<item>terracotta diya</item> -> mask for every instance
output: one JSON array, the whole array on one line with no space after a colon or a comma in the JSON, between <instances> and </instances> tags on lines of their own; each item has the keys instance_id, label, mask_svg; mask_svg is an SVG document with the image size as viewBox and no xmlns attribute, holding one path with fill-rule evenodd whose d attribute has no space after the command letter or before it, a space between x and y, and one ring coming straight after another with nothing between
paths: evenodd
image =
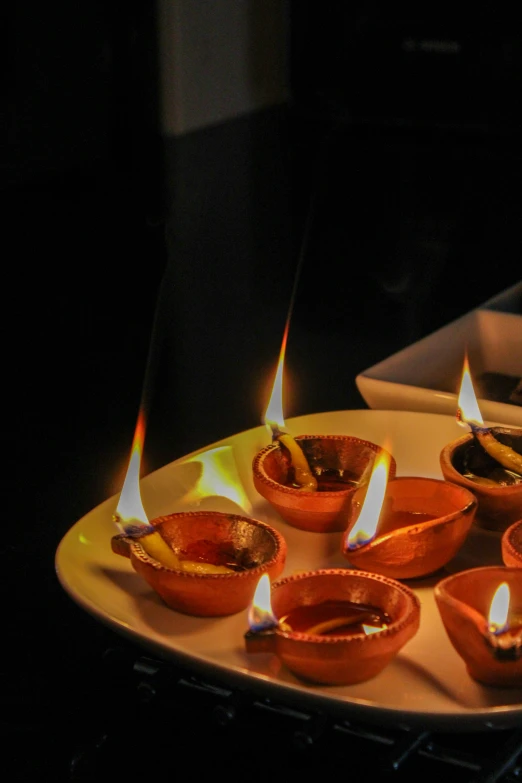
<instances>
[{"instance_id":1,"label":"terracotta diya","mask_svg":"<svg viewBox=\"0 0 522 783\"><path fill-rule=\"evenodd\" d=\"M478 525L487 529L503 532L512 524L522 517L522 429L498 426L490 428L484 426L472 382L467 357L465 357L461 386L458 399L457 421L470 428L471 432L446 445L441 451L439 459L442 472L445 479L468 489L477 496L478 504L476 519Z\"/></svg>"},{"instance_id":2,"label":"terracotta diya","mask_svg":"<svg viewBox=\"0 0 522 783\"><path fill-rule=\"evenodd\" d=\"M249 615L249 630L245 635L245 647L248 654L274 652L290 671L305 681L321 684L348 685L359 683L374 677L382 671L417 632L420 624L420 603L414 592L399 582L377 575L349 569L324 569L296 574L282 579L268 589L271 605L267 608L252 606Z\"/></svg>"},{"instance_id":3,"label":"terracotta diya","mask_svg":"<svg viewBox=\"0 0 522 783\"><path fill-rule=\"evenodd\" d=\"M502 559L505 565L509 567L517 567L522 568L522 518L509 527L503 534L501 540L501 545Z\"/></svg>"},{"instance_id":4,"label":"terracotta diya","mask_svg":"<svg viewBox=\"0 0 522 783\"><path fill-rule=\"evenodd\" d=\"M451 560L463 544L470 530L477 507L477 500L469 490L439 479L420 477L397 477L387 481L387 465L383 460L376 462L368 487L360 489L355 493L345 533L342 542L342 553L353 566L397 579L408 579L422 577L436 572Z\"/></svg>"},{"instance_id":5,"label":"terracotta diya","mask_svg":"<svg viewBox=\"0 0 522 783\"><path fill-rule=\"evenodd\" d=\"M183 613L203 617L230 615L246 609L252 601L260 577L266 573L274 580L282 573L286 561L287 545L282 535L268 524L245 516L211 511L193 511L175 513L153 519L150 525L136 529L132 536L127 532L111 537L111 545L114 552L129 558L134 569L158 594L169 607ZM162 554L164 549L172 555L171 565L166 565L147 552L144 545L151 532L161 536Z\"/></svg>"},{"instance_id":6,"label":"terracotta diya","mask_svg":"<svg viewBox=\"0 0 522 783\"><path fill-rule=\"evenodd\" d=\"M455 650L465 663L468 673L472 678L485 685L501 687L522 687L522 569L497 566L487 566L467 570L447 577L435 586L434 595L444 627Z\"/></svg>"},{"instance_id":7,"label":"terracotta diya","mask_svg":"<svg viewBox=\"0 0 522 783\"><path fill-rule=\"evenodd\" d=\"M263 420L272 437L272 442L254 456L252 464L254 486L259 494L267 500L285 522L298 529L320 533L341 532L346 526L345 520L355 488L368 479L375 456L382 451L381 447L372 442L348 435L300 434L294 437L286 429L283 411L283 372L289 321L287 321L271 395ZM396 469L395 460L390 456L392 474Z\"/></svg>"},{"instance_id":8,"label":"terracotta diya","mask_svg":"<svg viewBox=\"0 0 522 783\"><path fill-rule=\"evenodd\" d=\"M278 439L257 453L253 460L253 480L256 489L288 524L302 530L321 533L339 532L344 530L355 490L368 479L375 457L385 451L390 457L390 476L395 476L396 466L395 458L382 447L370 441L347 435L297 435L294 440L301 449L311 472L316 481L316 489L310 489L296 484L291 451Z\"/></svg>"},{"instance_id":9,"label":"terracotta diya","mask_svg":"<svg viewBox=\"0 0 522 783\"><path fill-rule=\"evenodd\" d=\"M478 502L476 520L477 524L486 529L502 532L517 520L522 518L522 475L518 478L514 473L504 471L498 461L486 452L475 435L470 433L446 445L440 453L440 466L445 479L468 489L476 495ZM500 446L504 446L522 457L522 429L518 430L513 428L493 427L488 431Z\"/></svg>"}]
</instances>

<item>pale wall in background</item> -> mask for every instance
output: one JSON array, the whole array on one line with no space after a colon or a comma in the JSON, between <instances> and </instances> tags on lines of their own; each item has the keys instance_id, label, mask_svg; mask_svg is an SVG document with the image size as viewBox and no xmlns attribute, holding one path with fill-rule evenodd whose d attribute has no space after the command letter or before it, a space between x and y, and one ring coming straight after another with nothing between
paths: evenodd
<instances>
[{"instance_id":1,"label":"pale wall in background","mask_svg":"<svg viewBox=\"0 0 522 783\"><path fill-rule=\"evenodd\" d=\"M286 0L158 0L158 25L161 84L161 126L164 136L177 136L271 106L285 103L288 95L288 10Z\"/></svg>"}]
</instances>

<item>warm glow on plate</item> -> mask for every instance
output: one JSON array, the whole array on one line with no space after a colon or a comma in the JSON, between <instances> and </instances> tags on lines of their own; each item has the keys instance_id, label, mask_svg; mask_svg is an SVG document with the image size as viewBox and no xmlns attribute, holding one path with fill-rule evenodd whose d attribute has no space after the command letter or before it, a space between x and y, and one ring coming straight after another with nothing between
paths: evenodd
<instances>
[{"instance_id":1,"label":"warm glow on plate","mask_svg":"<svg viewBox=\"0 0 522 783\"><path fill-rule=\"evenodd\" d=\"M488 620L489 630L494 633L501 631L507 626L507 621L509 612L510 598L510 590L508 584L503 582L498 587L493 597L490 608Z\"/></svg>"},{"instance_id":2,"label":"warm glow on plate","mask_svg":"<svg viewBox=\"0 0 522 783\"><path fill-rule=\"evenodd\" d=\"M457 422L464 424L471 422L483 427L483 421L472 382L467 354L464 359L463 370L460 389L458 397Z\"/></svg>"},{"instance_id":3,"label":"warm glow on plate","mask_svg":"<svg viewBox=\"0 0 522 783\"><path fill-rule=\"evenodd\" d=\"M253 601L248 613L248 623L250 630L255 631L265 630L277 626L278 622L272 611L271 604L271 586L268 574L263 574L258 583L254 596Z\"/></svg>"},{"instance_id":4,"label":"warm glow on plate","mask_svg":"<svg viewBox=\"0 0 522 783\"><path fill-rule=\"evenodd\" d=\"M137 422L131 451L131 455L125 479L121 492L116 511L117 523L122 533L126 525L133 524L140 524L147 525L149 521L142 503L140 487L140 479L141 461L145 436L145 422L143 413L140 411Z\"/></svg>"},{"instance_id":5,"label":"warm glow on plate","mask_svg":"<svg viewBox=\"0 0 522 783\"><path fill-rule=\"evenodd\" d=\"M348 537L348 548L354 548L370 540L375 536L385 496L389 473L390 461L390 450L385 448L376 457L373 463L370 479L362 507L358 518Z\"/></svg>"},{"instance_id":6,"label":"warm glow on plate","mask_svg":"<svg viewBox=\"0 0 522 783\"><path fill-rule=\"evenodd\" d=\"M201 474L195 487L190 490L183 498L183 502L191 505L198 502L207 497L216 496L225 497L236 503L246 513L251 514L252 506L240 477L233 449L229 446L220 446L194 456L186 461L201 465Z\"/></svg>"}]
</instances>

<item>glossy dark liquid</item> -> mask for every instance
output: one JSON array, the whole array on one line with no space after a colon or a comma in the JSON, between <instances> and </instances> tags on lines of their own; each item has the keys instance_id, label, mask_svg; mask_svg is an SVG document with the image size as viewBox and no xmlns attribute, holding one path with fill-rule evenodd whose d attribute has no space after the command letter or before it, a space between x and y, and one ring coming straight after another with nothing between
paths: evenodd
<instances>
[{"instance_id":1,"label":"glossy dark liquid","mask_svg":"<svg viewBox=\"0 0 522 783\"><path fill-rule=\"evenodd\" d=\"M390 624L391 620L388 614L379 608L374 606L346 601L327 601L318 604L299 606L278 620L283 630L306 633L311 633L326 636L348 636L358 633L364 632L363 624L377 628L383 628Z\"/></svg>"},{"instance_id":2,"label":"glossy dark liquid","mask_svg":"<svg viewBox=\"0 0 522 783\"><path fill-rule=\"evenodd\" d=\"M178 553L179 556L182 561L190 561L209 564L217 566L225 566L235 571L242 571L256 564L248 563L248 554L241 550L241 563L231 541L218 543L211 541L202 539L192 543Z\"/></svg>"},{"instance_id":3,"label":"glossy dark liquid","mask_svg":"<svg viewBox=\"0 0 522 783\"><path fill-rule=\"evenodd\" d=\"M323 469L325 470L313 472L318 483L316 492L330 492L341 491L358 486L357 481L347 476L345 471L337 469ZM294 481L293 470L290 470L290 483L287 485L297 489L300 486Z\"/></svg>"}]
</instances>

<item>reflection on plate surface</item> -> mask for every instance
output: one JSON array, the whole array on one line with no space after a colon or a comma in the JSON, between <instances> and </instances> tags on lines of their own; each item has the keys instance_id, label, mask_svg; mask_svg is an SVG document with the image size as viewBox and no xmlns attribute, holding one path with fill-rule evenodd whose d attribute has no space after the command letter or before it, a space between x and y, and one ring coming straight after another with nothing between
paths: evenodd
<instances>
[{"instance_id":1,"label":"reflection on plate surface","mask_svg":"<svg viewBox=\"0 0 522 783\"><path fill-rule=\"evenodd\" d=\"M273 655L246 656L243 637L247 629L247 613L214 619L187 617L167 608L132 568L128 561L111 553L110 537L115 531L112 519L118 496L108 499L74 524L61 541L56 554L57 575L64 589L84 610L145 649L227 682L313 709L323 709L366 720L467 731L518 725L522 718L522 689L486 688L472 680L446 635L433 596L433 584L451 572L483 565L502 564L500 534L473 528L461 550L441 573L428 578L405 582L416 591L421 603L421 629L384 671L372 680L353 686L308 686L289 673ZM317 534L294 529L280 520L270 505L254 490L251 467L253 455L268 442L266 427L259 426L184 457L142 479L142 500L149 518L187 509L207 508L234 513L245 513L275 526L287 540L288 556L283 576L302 570L349 567L340 550L341 533ZM442 478L438 459L442 446L463 434L453 416L405 411L352 410L313 414L287 420L290 434L349 434L383 445L390 438L399 476L414 475ZM242 486L232 494L207 455L214 448Z\"/></svg>"}]
</instances>

